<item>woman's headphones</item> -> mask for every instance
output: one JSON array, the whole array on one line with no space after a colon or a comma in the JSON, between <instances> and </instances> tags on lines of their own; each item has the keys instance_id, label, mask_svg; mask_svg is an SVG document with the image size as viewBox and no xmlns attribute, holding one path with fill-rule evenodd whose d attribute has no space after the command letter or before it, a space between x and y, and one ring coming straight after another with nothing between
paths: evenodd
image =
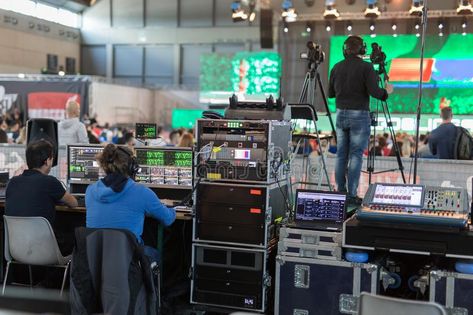
<instances>
[{"instance_id":1,"label":"woman's headphones","mask_svg":"<svg viewBox=\"0 0 473 315\"><path fill-rule=\"evenodd\" d=\"M345 41L343 45L343 54L345 58L349 56L350 55L365 55L367 51L366 48L366 44L360 36L352 35L345 40Z\"/></svg>"},{"instance_id":2,"label":"woman's headphones","mask_svg":"<svg viewBox=\"0 0 473 315\"><path fill-rule=\"evenodd\" d=\"M117 146L118 149L123 152L128 156L128 161L127 170L128 174L131 178L135 178L135 177L139 170L139 166L135 157L129 151L125 149L120 146Z\"/></svg>"}]
</instances>

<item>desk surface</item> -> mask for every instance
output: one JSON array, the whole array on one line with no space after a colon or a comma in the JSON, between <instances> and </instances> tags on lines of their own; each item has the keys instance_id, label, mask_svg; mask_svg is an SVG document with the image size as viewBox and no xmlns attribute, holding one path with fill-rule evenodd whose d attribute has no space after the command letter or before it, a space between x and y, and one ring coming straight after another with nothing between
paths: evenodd
<instances>
[{"instance_id":1,"label":"desk surface","mask_svg":"<svg viewBox=\"0 0 473 315\"><path fill-rule=\"evenodd\" d=\"M74 213L85 214L86 212L86 208L84 207L79 207L71 208L64 205L56 205L56 211ZM176 220L191 220L192 218L192 213L187 211L176 211ZM0 201L0 208L4 208L5 204L5 200L1 200L3 201Z\"/></svg>"}]
</instances>

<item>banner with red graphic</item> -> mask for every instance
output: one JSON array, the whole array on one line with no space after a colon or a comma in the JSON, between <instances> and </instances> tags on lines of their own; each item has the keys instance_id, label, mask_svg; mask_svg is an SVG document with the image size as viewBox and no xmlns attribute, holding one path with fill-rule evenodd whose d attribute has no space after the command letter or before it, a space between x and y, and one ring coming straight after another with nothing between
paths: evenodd
<instances>
[{"instance_id":1,"label":"banner with red graphic","mask_svg":"<svg viewBox=\"0 0 473 315\"><path fill-rule=\"evenodd\" d=\"M47 92L36 92L28 94L28 118L48 118L57 120L61 120L65 118L65 106L68 101L72 100L77 101L80 105L80 95L76 93Z\"/></svg>"},{"instance_id":2,"label":"banner with red graphic","mask_svg":"<svg viewBox=\"0 0 473 315\"><path fill-rule=\"evenodd\" d=\"M47 118L60 120L65 118L65 109L66 103L70 100L74 100L80 104L81 112L81 116L88 112L88 92L89 80L85 78L80 80L70 81L63 79L53 79L49 78L44 80L40 79L35 81L31 80L18 80L4 81L0 80L0 84L5 90L3 97L0 97L0 115L14 108L20 108L25 114L25 119L36 118Z\"/></svg>"}]
</instances>

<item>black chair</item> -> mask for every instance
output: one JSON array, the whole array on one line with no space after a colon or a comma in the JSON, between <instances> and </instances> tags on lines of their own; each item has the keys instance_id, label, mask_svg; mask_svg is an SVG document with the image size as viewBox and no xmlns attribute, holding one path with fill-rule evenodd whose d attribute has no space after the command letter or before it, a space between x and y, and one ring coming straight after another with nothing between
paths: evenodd
<instances>
[{"instance_id":1,"label":"black chair","mask_svg":"<svg viewBox=\"0 0 473 315\"><path fill-rule=\"evenodd\" d=\"M112 229L93 229L80 227L75 230L76 244L73 254L71 266L70 296L71 314L87 314L96 313L119 314L156 314L159 310L159 275L157 264L152 265L143 252L143 246L138 243L134 234L126 230Z\"/></svg>"}]
</instances>

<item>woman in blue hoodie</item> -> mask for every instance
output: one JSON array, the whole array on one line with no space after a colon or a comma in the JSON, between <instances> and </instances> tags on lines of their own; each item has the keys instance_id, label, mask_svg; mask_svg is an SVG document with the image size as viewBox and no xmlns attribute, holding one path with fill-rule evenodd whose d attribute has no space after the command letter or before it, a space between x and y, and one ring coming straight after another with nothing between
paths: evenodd
<instances>
[{"instance_id":1,"label":"woman in blue hoodie","mask_svg":"<svg viewBox=\"0 0 473 315\"><path fill-rule=\"evenodd\" d=\"M164 206L154 192L150 189L141 184L136 183L133 179L137 171L137 165L131 150L125 147L120 147L113 144L108 144L97 158L99 164L107 176L93 184L89 185L86 192L85 201L87 211L86 218L86 226L89 228L109 228L126 229L134 233L139 243L143 244L142 236L145 216L152 216L166 226L170 225L174 222L176 214L174 209ZM155 248L145 246L145 253L154 260L158 260L159 256Z\"/></svg>"}]
</instances>

